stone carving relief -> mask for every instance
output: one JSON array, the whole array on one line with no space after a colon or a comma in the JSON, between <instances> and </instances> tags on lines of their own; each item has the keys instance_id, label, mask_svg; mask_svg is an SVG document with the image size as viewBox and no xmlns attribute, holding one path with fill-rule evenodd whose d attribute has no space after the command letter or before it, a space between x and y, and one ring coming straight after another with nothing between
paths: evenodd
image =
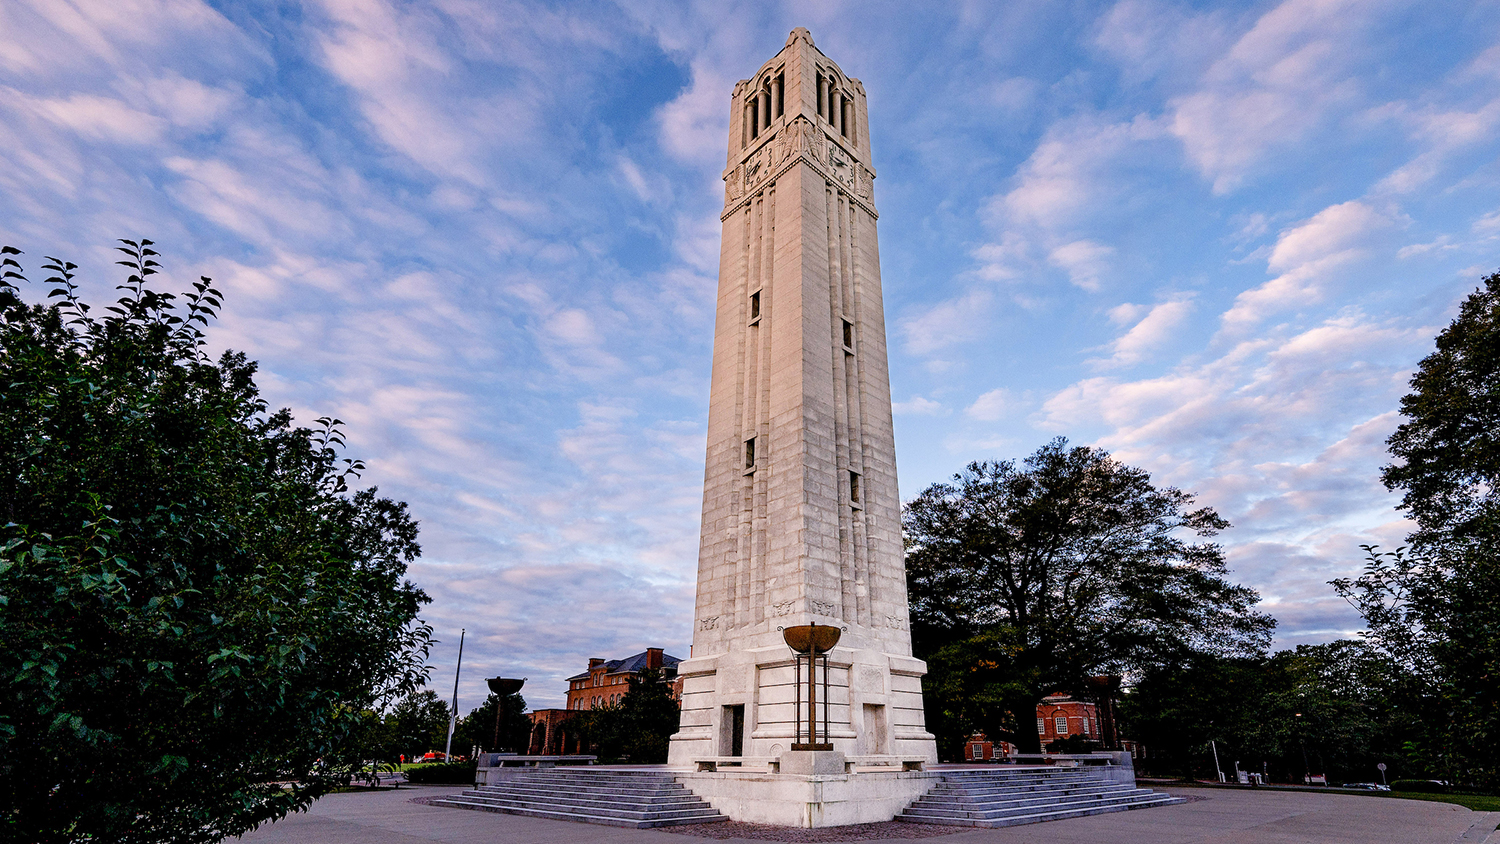
<instances>
[{"instance_id":1,"label":"stone carving relief","mask_svg":"<svg viewBox=\"0 0 1500 844\"><path fill-rule=\"evenodd\" d=\"M718 628L719 617L717 616L700 619L700 630L713 630Z\"/></svg>"},{"instance_id":2,"label":"stone carving relief","mask_svg":"<svg viewBox=\"0 0 1500 844\"><path fill-rule=\"evenodd\" d=\"M888 627L892 629L900 630L905 629L905 619L899 616L887 616L886 618Z\"/></svg>"},{"instance_id":3,"label":"stone carving relief","mask_svg":"<svg viewBox=\"0 0 1500 844\"><path fill-rule=\"evenodd\" d=\"M744 187L743 166L736 166L725 180L726 188L726 203L736 201L744 192Z\"/></svg>"},{"instance_id":4,"label":"stone carving relief","mask_svg":"<svg viewBox=\"0 0 1500 844\"><path fill-rule=\"evenodd\" d=\"M809 608L812 613L825 616L833 617L835 608L832 603L821 601L813 600L809 602Z\"/></svg>"},{"instance_id":5,"label":"stone carving relief","mask_svg":"<svg viewBox=\"0 0 1500 844\"><path fill-rule=\"evenodd\" d=\"M795 601L788 601L773 603L771 612L773 616L782 616L789 615L793 610L795 606Z\"/></svg>"},{"instance_id":6,"label":"stone carving relief","mask_svg":"<svg viewBox=\"0 0 1500 844\"><path fill-rule=\"evenodd\" d=\"M731 171L725 179L725 204L735 203L756 190L783 167L791 159L799 155L803 156L828 178L865 202L871 199L873 174L847 154L840 145L825 134L825 130L802 117L798 117Z\"/></svg>"}]
</instances>

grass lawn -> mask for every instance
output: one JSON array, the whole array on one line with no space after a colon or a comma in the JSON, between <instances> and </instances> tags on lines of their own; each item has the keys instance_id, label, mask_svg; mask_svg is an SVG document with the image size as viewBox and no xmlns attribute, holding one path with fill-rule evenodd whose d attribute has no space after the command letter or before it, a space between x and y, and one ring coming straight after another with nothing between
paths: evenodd
<instances>
[{"instance_id":1,"label":"grass lawn","mask_svg":"<svg viewBox=\"0 0 1500 844\"><path fill-rule=\"evenodd\" d=\"M1317 793L1330 793L1357 796L1417 800L1455 804L1480 812L1500 812L1500 796L1406 792L1358 791L1350 791L1313 787L1281 786L1273 786L1262 789L1266 791L1297 791ZM1239 786L1227 786L1210 783L1196 783L1155 781L1147 784L1159 787L1197 787L1209 789L1222 788L1244 788Z\"/></svg>"},{"instance_id":2,"label":"grass lawn","mask_svg":"<svg viewBox=\"0 0 1500 844\"><path fill-rule=\"evenodd\" d=\"M1500 796L1449 794L1436 794L1405 792L1368 792L1372 796L1378 796L1392 798L1421 800L1450 803L1460 805L1476 811L1487 812L1500 812Z\"/></svg>"}]
</instances>

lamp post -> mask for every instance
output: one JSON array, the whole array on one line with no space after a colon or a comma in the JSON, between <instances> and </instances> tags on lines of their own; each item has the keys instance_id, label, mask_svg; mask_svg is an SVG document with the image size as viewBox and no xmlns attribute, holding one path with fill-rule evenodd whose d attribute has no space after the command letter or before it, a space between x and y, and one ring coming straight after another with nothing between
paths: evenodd
<instances>
[{"instance_id":1,"label":"lamp post","mask_svg":"<svg viewBox=\"0 0 1500 844\"><path fill-rule=\"evenodd\" d=\"M499 730L501 714L503 710L505 699L514 694L518 693L524 684L526 678L519 679L495 677L486 679L486 682L491 692L498 696L495 721L493 747L499 752Z\"/></svg>"},{"instance_id":2,"label":"lamp post","mask_svg":"<svg viewBox=\"0 0 1500 844\"><path fill-rule=\"evenodd\" d=\"M797 741L792 744L793 751L809 751L832 750L833 746L828 740L828 669L827 654L839 641L842 633L838 627L813 624L784 628L783 633L785 643L796 653L797 676ZM807 696L808 702L808 742L802 742L801 699L801 666L804 655L808 662ZM817 714L817 693L816 668L820 654L822 656L824 697L823 742L819 741Z\"/></svg>"}]
</instances>

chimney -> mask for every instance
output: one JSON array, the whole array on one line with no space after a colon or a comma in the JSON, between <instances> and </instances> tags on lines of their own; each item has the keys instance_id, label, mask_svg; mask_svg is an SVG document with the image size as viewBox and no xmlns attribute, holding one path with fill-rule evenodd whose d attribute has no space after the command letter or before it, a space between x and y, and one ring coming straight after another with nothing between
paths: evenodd
<instances>
[{"instance_id":1,"label":"chimney","mask_svg":"<svg viewBox=\"0 0 1500 844\"><path fill-rule=\"evenodd\" d=\"M647 656L646 667L650 669L661 669L663 665L663 648L648 648L646 652Z\"/></svg>"},{"instance_id":2,"label":"chimney","mask_svg":"<svg viewBox=\"0 0 1500 844\"><path fill-rule=\"evenodd\" d=\"M593 669L603 664L606 661L602 658L590 658L589 663L589 669Z\"/></svg>"}]
</instances>

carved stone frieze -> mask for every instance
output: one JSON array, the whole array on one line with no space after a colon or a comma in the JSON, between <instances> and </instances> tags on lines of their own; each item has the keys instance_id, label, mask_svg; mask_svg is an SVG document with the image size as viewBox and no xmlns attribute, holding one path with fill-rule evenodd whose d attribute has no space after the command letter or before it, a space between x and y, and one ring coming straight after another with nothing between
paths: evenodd
<instances>
[{"instance_id":1,"label":"carved stone frieze","mask_svg":"<svg viewBox=\"0 0 1500 844\"><path fill-rule=\"evenodd\" d=\"M775 136L764 143L725 176L725 215L790 166L797 158L808 161L820 175L837 184L872 214L878 217L872 205L872 183L874 174L849 154L842 146L827 135L825 128L799 116L782 127Z\"/></svg>"}]
</instances>

